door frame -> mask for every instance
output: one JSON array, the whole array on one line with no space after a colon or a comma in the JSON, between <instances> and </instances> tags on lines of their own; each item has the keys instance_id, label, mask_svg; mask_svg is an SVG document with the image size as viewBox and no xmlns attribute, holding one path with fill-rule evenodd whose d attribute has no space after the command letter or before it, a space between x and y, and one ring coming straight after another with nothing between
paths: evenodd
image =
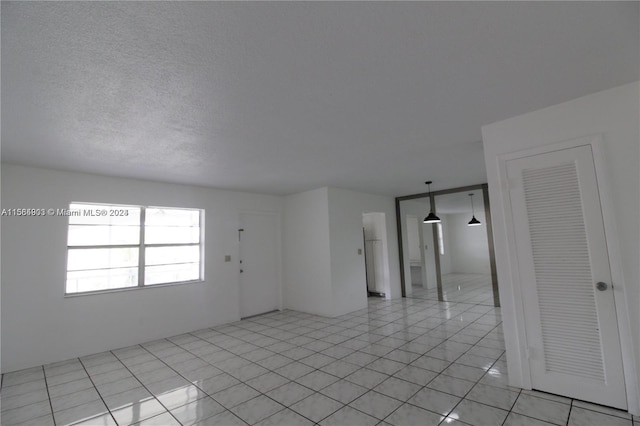
<instances>
[{"instance_id":1,"label":"door frame","mask_svg":"<svg viewBox=\"0 0 640 426\"><path fill-rule=\"evenodd\" d=\"M405 217L406 224L405 225L407 232L407 238L409 241L409 218L414 219L415 217L417 227L418 247L420 255L421 269L421 281L423 289L427 289L427 260L425 254L425 243L423 233L423 229L421 225L420 218L414 214L406 214ZM410 276L411 285L413 285L412 280L412 276ZM409 259L409 263L411 263L411 259ZM410 267L410 275L411 273L411 265Z\"/></svg>"},{"instance_id":2,"label":"door frame","mask_svg":"<svg viewBox=\"0 0 640 426\"><path fill-rule=\"evenodd\" d=\"M620 257L619 241L610 196L611 188L605 166L604 143L602 134L593 134L500 155L497 157L498 174L501 196L501 208L506 226L504 230L509 247L515 247L515 234L509 194L509 181L507 175L507 162L515 159L588 145L592 151L600 201L608 256L610 265L619 336L621 346L623 370L629 412L636 414L640 413L638 379L633 348L630 318L626 298L626 289ZM511 303L514 308L516 334L519 340L510 346L516 353L515 363L511 366L519 375L516 385L526 389L532 389L531 371L528 355L525 321L524 301L517 256L508 255L504 261L509 270L511 290L502 292L502 297L512 297Z\"/></svg>"},{"instance_id":3,"label":"door frame","mask_svg":"<svg viewBox=\"0 0 640 426\"><path fill-rule=\"evenodd\" d=\"M242 217L244 215L267 215L275 218L276 226L276 245L275 249L276 253L276 261L277 263L276 274L278 297L278 310L282 311L284 306L283 301L283 269L282 246L282 214L278 211L248 210L238 210L238 230L241 229ZM240 232L238 232L238 243L236 252L236 256L238 260L236 263L237 269L236 273L237 277L238 312L240 317L240 305L242 278L240 271L241 241Z\"/></svg>"},{"instance_id":4,"label":"door frame","mask_svg":"<svg viewBox=\"0 0 640 426\"><path fill-rule=\"evenodd\" d=\"M404 196L395 199L400 268L401 287L402 297L406 297L407 276L405 278L404 264L403 241L403 228L400 202L406 200L429 198L431 209L436 214L436 208L435 197L439 195L480 190L482 191L485 216L491 280L493 296L494 307L500 307L500 293L498 284L492 221L487 182L480 184L423 193ZM442 285L441 266L438 237L437 224L433 223L432 227L434 254L434 259L436 274L436 286L439 301L444 301Z\"/></svg>"}]
</instances>

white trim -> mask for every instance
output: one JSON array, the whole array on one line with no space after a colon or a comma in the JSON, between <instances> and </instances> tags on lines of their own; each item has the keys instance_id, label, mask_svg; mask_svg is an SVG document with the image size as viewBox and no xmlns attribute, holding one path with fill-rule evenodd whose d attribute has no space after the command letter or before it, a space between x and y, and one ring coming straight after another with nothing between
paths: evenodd
<instances>
[{"instance_id":1,"label":"white trim","mask_svg":"<svg viewBox=\"0 0 640 426\"><path fill-rule=\"evenodd\" d=\"M505 324L509 326L514 326L516 330L517 341L514 347L516 352L516 359L508 359L509 364L516 360L516 365L508 365L510 385L528 389L532 388L531 375L529 365L525 323L525 317L522 293L519 284L519 272L517 256L513 256L512 250L508 249L503 252L507 257L505 265L508 269L511 286L507 289L508 284L502 280L498 280L500 298L506 297L509 293L512 297L511 304L514 308L515 324ZM500 183L500 194L505 226L505 235L507 247L515 249L515 232L511 212L507 171L506 165L512 154L498 156L498 175ZM501 307L508 305L501 300Z\"/></svg>"},{"instance_id":2,"label":"white trim","mask_svg":"<svg viewBox=\"0 0 640 426\"><path fill-rule=\"evenodd\" d=\"M507 176L506 163L510 160L582 146L589 146L592 152L598 185L597 189L600 200L612 278L617 321L620 339L628 409L629 412L636 415L640 414L640 392L632 343L631 325L627 303L623 270L620 261L620 249L617 229L613 213L612 203L609 193L611 189L605 164L604 143L602 134L592 134L555 143L548 144L504 154L497 156L498 175L504 220L506 225L505 233L508 247L515 247L515 232L510 208L509 183ZM532 385L530 365L527 356L527 343L525 327L525 316L516 256L510 256L507 249L508 258L505 264L509 269L512 300L515 312L517 334L516 351L516 363L511 370L519 375L510 378L510 384L530 390ZM507 293L500 289L501 297Z\"/></svg>"},{"instance_id":3,"label":"white trim","mask_svg":"<svg viewBox=\"0 0 640 426\"><path fill-rule=\"evenodd\" d=\"M602 213L612 278L612 282L619 330L627 395L628 411L636 415L640 415L640 394L635 360L632 342L632 336L630 318L628 308L623 270L620 260L621 258L617 228L612 209L613 203L610 196L612 189L605 165L604 142L602 135L595 135L591 143Z\"/></svg>"}]
</instances>

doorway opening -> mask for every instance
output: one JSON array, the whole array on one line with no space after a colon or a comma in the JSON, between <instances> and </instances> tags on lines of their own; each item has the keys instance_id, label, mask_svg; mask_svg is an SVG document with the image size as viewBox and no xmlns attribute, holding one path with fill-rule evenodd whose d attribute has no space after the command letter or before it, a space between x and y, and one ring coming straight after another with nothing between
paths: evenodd
<instances>
[{"instance_id":1,"label":"doorway opening","mask_svg":"<svg viewBox=\"0 0 640 426\"><path fill-rule=\"evenodd\" d=\"M487 185L477 185L397 198L396 203L401 273L402 296L450 302L460 302L494 306L500 306L498 292ZM442 222L425 224L422 220L428 211L436 211ZM468 226L473 216L475 220L472 226ZM474 204L472 209L471 198Z\"/></svg>"},{"instance_id":2,"label":"doorway opening","mask_svg":"<svg viewBox=\"0 0 640 426\"><path fill-rule=\"evenodd\" d=\"M363 213L363 227L366 281L366 287L367 295L371 297L377 297L390 298L390 281L387 234L386 225L386 213L372 212L370 213Z\"/></svg>"},{"instance_id":3,"label":"doorway opening","mask_svg":"<svg viewBox=\"0 0 640 426\"><path fill-rule=\"evenodd\" d=\"M481 190L476 190L436 195L435 202L441 222L437 224L441 276L442 280L442 297L444 301L469 303L485 305L493 305L493 291L491 283L491 269L485 216ZM472 213L470 201L474 197L476 210ZM472 217L476 218L473 226L469 226Z\"/></svg>"}]
</instances>

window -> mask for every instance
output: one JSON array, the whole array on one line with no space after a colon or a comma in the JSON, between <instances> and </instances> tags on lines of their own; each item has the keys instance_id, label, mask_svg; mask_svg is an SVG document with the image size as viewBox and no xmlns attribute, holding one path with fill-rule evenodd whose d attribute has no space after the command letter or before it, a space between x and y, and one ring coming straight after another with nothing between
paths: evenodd
<instances>
[{"instance_id":1,"label":"window","mask_svg":"<svg viewBox=\"0 0 640 426\"><path fill-rule=\"evenodd\" d=\"M161 284L197 281L203 279L202 266L202 211L197 209L109 205L82 203L72 203L66 213L69 217L67 260L66 294L102 291L116 289L151 286Z\"/></svg>"},{"instance_id":2,"label":"window","mask_svg":"<svg viewBox=\"0 0 640 426\"><path fill-rule=\"evenodd\" d=\"M444 256L445 252L444 247L443 228L442 223L437 223L437 232L438 236L439 254Z\"/></svg>"}]
</instances>

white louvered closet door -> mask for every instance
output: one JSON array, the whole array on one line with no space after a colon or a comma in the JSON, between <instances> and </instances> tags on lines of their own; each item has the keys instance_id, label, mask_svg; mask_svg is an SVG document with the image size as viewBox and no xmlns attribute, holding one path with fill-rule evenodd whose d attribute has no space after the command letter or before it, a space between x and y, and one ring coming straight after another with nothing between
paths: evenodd
<instances>
[{"instance_id":1,"label":"white louvered closet door","mask_svg":"<svg viewBox=\"0 0 640 426\"><path fill-rule=\"evenodd\" d=\"M627 407L621 352L608 255L594 163L591 147L587 145L507 161L507 174L525 318L532 388L623 409ZM608 287L601 291L596 287L600 281Z\"/></svg>"}]
</instances>

